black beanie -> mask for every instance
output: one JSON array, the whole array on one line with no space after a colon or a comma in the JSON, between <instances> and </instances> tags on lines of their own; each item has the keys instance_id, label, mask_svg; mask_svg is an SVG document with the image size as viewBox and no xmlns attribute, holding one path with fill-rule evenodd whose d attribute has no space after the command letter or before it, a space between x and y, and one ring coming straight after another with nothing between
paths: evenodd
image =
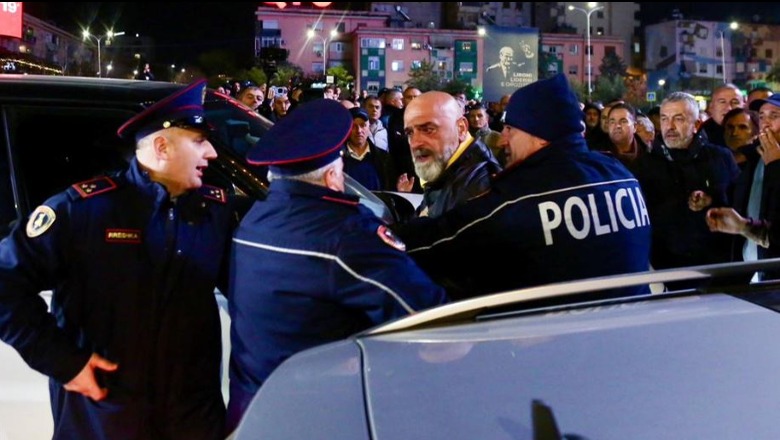
<instances>
[{"instance_id":1,"label":"black beanie","mask_svg":"<svg viewBox=\"0 0 780 440\"><path fill-rule=\"evenodd\" d=\"M506 108L505 123L510 126L516 128L547 141L551 141L575 133L581 133L584 129L583 122L584 116L578 98L570 88L567 78L562 74L558 74L551 78L537 81L521 88L513 93Z\"/></svg>"}]
</instances>

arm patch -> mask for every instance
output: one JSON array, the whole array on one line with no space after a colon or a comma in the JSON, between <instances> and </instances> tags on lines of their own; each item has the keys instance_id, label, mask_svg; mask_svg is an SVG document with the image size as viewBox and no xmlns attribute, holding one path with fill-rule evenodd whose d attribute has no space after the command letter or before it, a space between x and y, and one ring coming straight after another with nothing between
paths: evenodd
<instances>
[{"instance_id":1,"label":"arm patch","mask_svg":"<svg viewBox=\"0 0 780 440\"><path fill-rule=\"evenodd\" d=\"M89 198L114 190L119 186L110 178L106 176L102 176L90 180L74 184L72 187L78 194L82 198Z\"/></svg>"}]
</instances>

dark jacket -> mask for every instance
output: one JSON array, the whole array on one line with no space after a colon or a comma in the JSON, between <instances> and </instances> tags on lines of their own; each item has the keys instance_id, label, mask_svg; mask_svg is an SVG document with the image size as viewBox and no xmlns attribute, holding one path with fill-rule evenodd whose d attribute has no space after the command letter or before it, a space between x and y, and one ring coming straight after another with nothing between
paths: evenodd
<instances>
[{"instance_id":1,"label":"dark jacket","mask_svg":"<svg viewBox=\"0 0 780 440\"><path fill-rule=\"evenodd\" d=\"M470 297L556 282L631 272L649 270L650 224L638 183L621 163L603 154L589 151L581 134L575 133L559 139L519 163L511 165L493 179L490 191L453 208L436 218L419 218L394 226L407 245L409 254L435 279L445 284L453 298ZM650 292L647 286L598 293L599 297Z\"/></svg>"},{"instance_id":2,"label":"dark jacket","mask_svg":"<svg viewBox=\"0 0 780 440\"><path fill-rule=\"evenodd\" d=\"M724 130L723 126L719 124L713 119L709 118L701 125L698 131L706 136L706 139L709 143L725 147L726 145L724 137Z\"/></svg>"},{"instance_id":3,"label":"dark jacket","mask_svg":"<svg viewBox=\"0 0 780 440\"><path fill-rule=\"evenodd\" d=\"M446 302L444 290L433 283L403 250L403 243L397 240L382 222L352 196L300 181L276 180L271 184L267 199L256 203L243 219L235 235L231 259L233 281L229 296L231 323L230 400L228 406L228 428L234 428L260 386L278 365L290 356L305 349L344 338L368 327Z\"/></svg>"},{"instance_id":4,"label":"dark jacket","mask_svg":"<svg viewBox=\"0 0 780 440\"><path fill-rule=\"evenodd\" d=\"M396 170L395 165L389 153L379 148L368 138L369 150L368 155L361 160L351 157L347 145L343 145L342 158L344 162L344 172L345 172L360 183L369 190L374 191L382 190L385 191L397 191L397 182L399 174ZM366 171L364 167L369 166L373 169L373 173Z\"/></svg>"},{"instance_id":5,"label":"dark jacket","mask_svg":"<svg viewBox=\"0 0 780 440\"><path fill-rule=\"evenodd\" d=\"M385 125L388 132L388 150L394 162L395 168L399 175L405 173L411 177L416 176L412 154L404 128L404 110L397 110L392 113L388 121ZM422 187L419 178L415 178L414 184L412 192L418 193L422 193Z\"/></svg>"},{"instance_id":6,"label":"dark jacket","mask_svg":"<svg viewBox=\"0 0 780 440\"><path fill-rule=\"evenodd\" d=\"M760 216L755 220L765 222L769 227L769 241L770 245L767 249L759 245L757 249L759 259L775 258L780 257L780 220L780 161L775 161L765 166L760 207ZM742 216L747 216L747 208L757 162L762 159L756 150L757 144L740 148L740 151L748 158L743 164L743 168L734 186L733 206ZM742 251L745 238L736 234L732 256L735 261L742 261ZM780 272L774 272L763 274L762 279L775 279L780 278Z\"/></svg>"},{"instance_id":7,"label":"dark jacket","mask_svg":"<svg viewBox=\"0 0 780 440\"><path fill-rule=\"evenodd\" d=\"M423 201L418 209L418 213L426 212L426 216L437 217L455 206L481 194L490 189L490 179L502 169L498 162L489 149L484 143L475 139L452 164L446 168L436 180L428 182L424 185Z\"/></svg>"},{"instance_id":8,"label":"dark jacket","mask_svg":"<svg viewBox=\"0 0 780 440\"><path fill-rule=\"evenodd\" d=\"M730 238L725 234L710 232L705 220L707 208L697 211L689 210L688 201L692 191L701 190L712 197L711 207L731 206L730 192L739 173L739 169L729 149L705 141L697 134L688 149L669 149L661 142L654 144L650 153L641 157L632 164L632 170L641 184L653 226L653 244L651 260L654 268L660 269L726 262L730 260Z\"/></svg>"},{"instance_id":9,"label":"dark jacket","mask_svg":"<svg viewBox=\"0 0 780 440\"><path fill-rule=\"evenodd\" d=\"M644 155L649 153L650 147L635 133L632 144L633 148L633 152L627 154L623 154L617 151L617 148L612 141L608 138L608 150L598 150L617 159L622 163L631 171L634 162Z\"/></svg>"},{"instance_id":10,"label":"dark jacket","mask_svg":"<svg viewBox=\"0 0 780 440\"><path fill-rule=\"evenodd\" d=\"M48 200L31 215L27 228L18 225L0 245L0 337L15 348L31 367L49 377L55 439L224 439L224 403L221 391L220 366L222 357L220 319L214 289L228 248L233 220L222 190L210 187L178 197L174 203L162 185L152 182L133 159L130 170L113 178L103 177L73 186ZM78 393L68 392L62 387L79 373L93 352L119 364L118 370L97 378L110 391L106 399L98 403ZM53 289L50 314L38 292Z\"/></svg>"}]
</instances>

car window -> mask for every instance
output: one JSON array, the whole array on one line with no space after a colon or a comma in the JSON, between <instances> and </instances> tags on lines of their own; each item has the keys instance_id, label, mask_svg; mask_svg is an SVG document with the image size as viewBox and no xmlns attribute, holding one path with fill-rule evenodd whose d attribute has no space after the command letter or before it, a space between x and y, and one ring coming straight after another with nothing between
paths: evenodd
<instances>
[{"instance_id":1,"label":"car window","mask_svg":"<svg viewBox=\"0 0 780 440\"><path fill-rule=\"evenodd\" d=\"M17 183L14 194L20 216L25 215L49 197L73 184L102 174L115 172L125 167L133 152L133 146L120 140L116 134L116 129L135 113L130 111L101 108L65 108L53 106L18 106L7 108L6 112L9 129L10 150L12 159L9 165Z\"/></svg>"},{"instance_id":2,"label":"car window","mask_svg":"<svg viewBox=\"0 0 780 440\"><path fill-rule=\"evenodd\" d=\"M17 218L16 205L13 195L12 186L12 176L10 166L10 160L8 154L8 150L4 148L0 150L0 239L9 233L12 225Z\"/></svg>"}]
</instances>

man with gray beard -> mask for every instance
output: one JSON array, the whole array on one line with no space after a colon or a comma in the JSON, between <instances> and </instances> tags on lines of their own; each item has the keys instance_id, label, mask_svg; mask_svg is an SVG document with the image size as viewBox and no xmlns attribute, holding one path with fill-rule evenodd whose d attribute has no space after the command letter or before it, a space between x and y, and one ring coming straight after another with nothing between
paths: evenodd
<instances>
[{"instance_id":1,"label":"man with gray beard","mask_svg":"<svg viewBox=\"0 0 780 440\"><path fill-rule=\"evenodd\" d=\"M501 171L501 167L489 148L482 142L474 139L469 133L469 125L460 105L453 97L446 93L438 91L431 91L422 94L409 103L404 113L404 130L408 139L413 159L415 172L420 179L423 189L423 201L417 211L418 216L437 217L451 208L488 190L491 177Z\"/></svg>"},{"instance_id":2,"label":"man with gray beard","mask_svg":"<svg viewBox=\"0 0 780 440\"><path fill-rule=\"evenodd\" d=\"M681 92L675 92L668 95L661 104L661 140L656 140L652 150L632 163L632 170L642 188L653 227L652 234L651 263L656 270L727 262L731 260L731 241L729 237L709 230L705 217L709 208L731 206L730 191L740 171L730 150L723 146L712 143L696 131L699 118L699 105L691 94ZM666 283L668 289L686 288L695 284L687 282Z\"/></svg>"}]
</instances>

